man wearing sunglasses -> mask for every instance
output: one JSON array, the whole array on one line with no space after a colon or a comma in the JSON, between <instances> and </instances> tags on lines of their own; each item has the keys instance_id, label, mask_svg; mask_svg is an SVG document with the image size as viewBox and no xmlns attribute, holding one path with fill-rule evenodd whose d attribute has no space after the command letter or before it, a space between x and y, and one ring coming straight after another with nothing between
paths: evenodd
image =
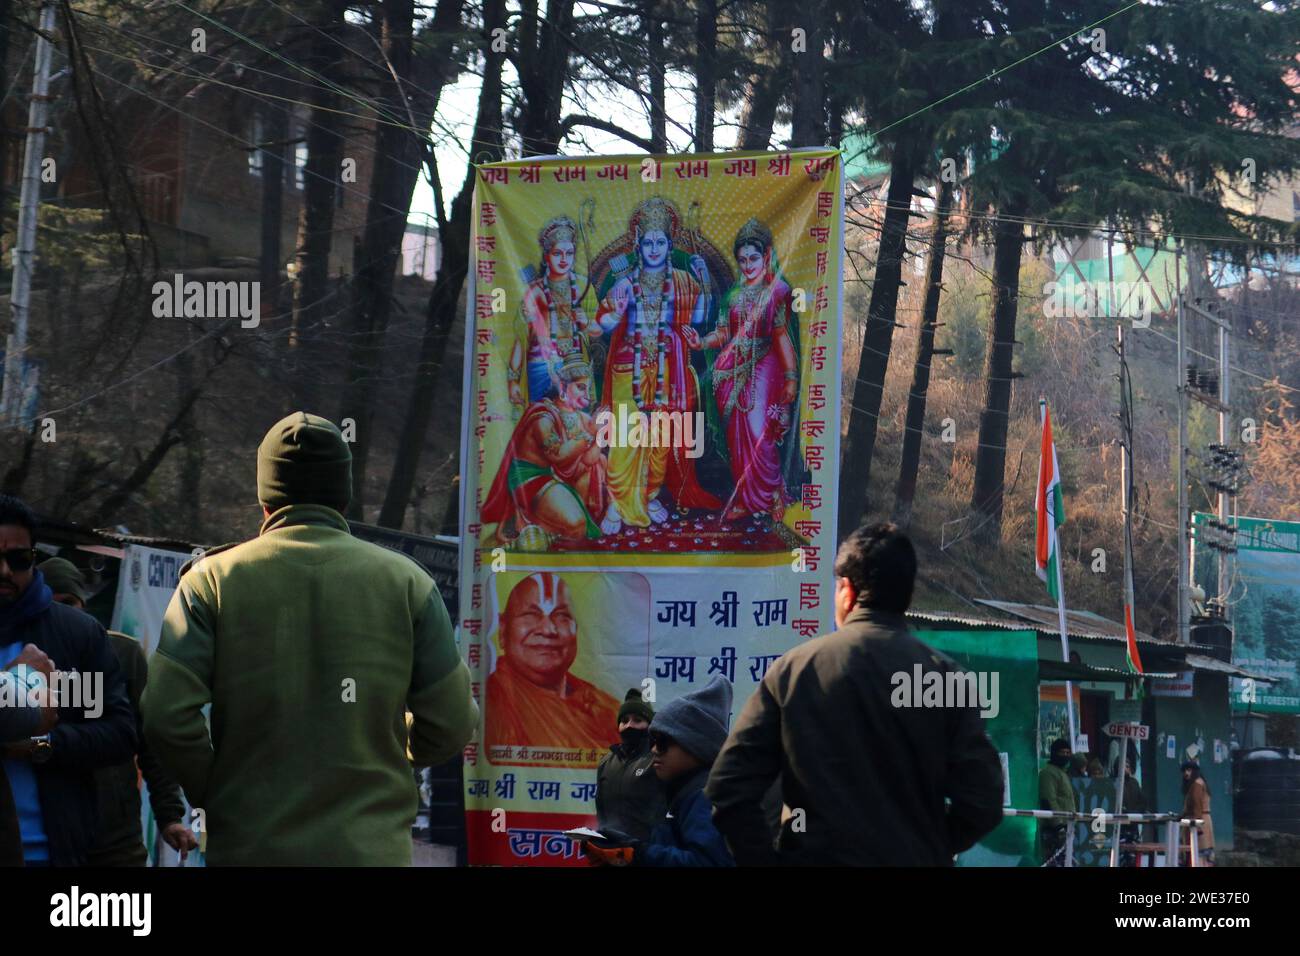
<instances>
[{"instance_id":1,"label":"man wearing sunglasses","mask_svg":"<svg viewBox=\"0 0 1300 956\"><path fill-rule=\"evenodd\" d=\"M58 671L78 673L82 700L60 700L56 721L47 732L3 745L4 768L19 823L26 866L79 866L87 864L88 853L98 836L97 798L93 770L129 759L136 746L135 722L126 693L125 684L102 625L81 611L56 602L40 571L35 568L35 516L18 498L0 494L0 661L14 660L30 644L43 653Z\"/></svg>"}]
</instances>

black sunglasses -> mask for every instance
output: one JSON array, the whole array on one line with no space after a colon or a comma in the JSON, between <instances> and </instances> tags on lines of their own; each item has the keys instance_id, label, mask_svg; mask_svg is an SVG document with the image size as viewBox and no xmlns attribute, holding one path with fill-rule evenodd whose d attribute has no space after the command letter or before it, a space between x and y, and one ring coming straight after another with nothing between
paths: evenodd
<instances>
[{"instance_id":1,"label":"black sunglasses","mask_svg":"<svg viewBox=\"0 0 1300 956\"><path fill-rule=\"evenodd\" d=\"M29 570L36 562L36 552L34 548L15 549L0 551L0 557L12 572L23 572Z\"/></svg>"},{"instance_id":2,"label":"black sunglasses","mask_svg":"<svg viewBox=\"0 0 1300 956\"><path fill-rule=\"evenodd\" d=\"M675 744L675 740L671 737L665 734L652 731L649 735L649 740L651 747L663 753Z\"/></svg>"}]
</instances>

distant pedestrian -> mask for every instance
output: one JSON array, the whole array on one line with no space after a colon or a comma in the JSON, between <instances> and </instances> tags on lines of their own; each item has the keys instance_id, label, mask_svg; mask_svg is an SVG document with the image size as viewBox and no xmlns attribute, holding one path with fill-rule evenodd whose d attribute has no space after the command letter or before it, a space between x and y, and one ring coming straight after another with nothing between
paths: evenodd
<instances>
[{"instance_id":1,"label":"distant pedestrian","mask_svg":"<svg viewBox=\"0 0 1300 956\"><path fill-rule=\"evenodd\" d=\"M1072 763L1071 745L1064 738L1053 741L1049 751L1049 762L1039 771L1039 809L1061 812L1077 812L1077 798L1067 769ZM1045 864L1049 866L1064 866L1064 851L1068 836L1068 828L1074 824L1064 820L1041 819L1038 826L1039 850Z\"/></svg>"},{"instance_id":2,"label":"distant pedestrian","mask_svg":"<svg viewBox=\"0 0 1300 956\"><path fill-rule=\"evenodd\" d=\"M715 818L739 864L952 866L954 855L969 848L1002 821L1003 782L999 757L987 738L975 706L912 707L894 706L895 676L921 668L945 675L961 668L915 638L903 617L911 601L918 561L910 539L891 524L859 528L841 546L835 562L837 630L797 646L774 662L741 712L711 774L707 791L715 806ZM783 818L775 851L760 803L776 775L781 776Z\"/></svg>"},{"instance_id":3,"label":"distant pedestrian","mask_svg":"<svg viewBox=\"0 0 1300 956\"><path fill-rule=\"evenodd\" d=\"M629 690L618 712L618 730L621 742L611 746L610 750L601 760L597 770L596 810L599 829L615 829L640 840L648 839L654 825L663 819L667 806L664 786L653 770L654 755L649 744L649 729L655 713L651 704L643 700L640 690L634 688Z\"/></svg>"},{"instance_id":4,"label":"distant pedestrian","mask_svg":"<svg viewBox=\"0 0 1300 956\"><path fill-rule=\"evenodd\" d=\"M468 669L458 653L449 616L432 578L404 554L354 538L342 513L351 499L351 453L337 425L298 411L272 426L257 452L257 491L265 517L258 538L208 553L184 570L165 616L142 705L146 738L207 825L206 861L215 865L410 865L418 792L411 766L439 765L462 751L478 722ZM211 732L203 715L211 703Z\"/></svg>"},{"instance_id":5,"label":"distant pedestrian","mask_svg":"<svg viewBox=\"0 0 1300 956\"><path fill-rule=\"evenodd\" d=\"M1190 760L1182 764L1181 769L1183 781L1184 804L1182 810L1182 819L1201 819L1204 825L1198 830L1198 858L1197 865L1212 866L1215 860L1214 835L1211 817L1211 801L1209 789L1197 762ZM1190 847L1190 828L1184 840L1185 845Z\"/></svg>"}]
</instances>

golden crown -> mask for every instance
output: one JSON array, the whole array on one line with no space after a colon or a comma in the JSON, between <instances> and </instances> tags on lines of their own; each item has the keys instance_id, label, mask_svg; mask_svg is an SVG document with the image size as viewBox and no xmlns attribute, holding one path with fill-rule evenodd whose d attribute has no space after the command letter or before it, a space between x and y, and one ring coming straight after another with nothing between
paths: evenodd
<instances>
[{"instance_id":1,"label":"golden crown","mask_svg":"<svg viewBox=\"0 0 1300 956\"><path fill-rule=\"evenodd\" d=\"M576 242L577 227L573 220L565 215L550 219L543 227L538 234L539 245L544 253L550 251L557 243L563 241Z\"/></svg>"},{"instance_id":2,"label":"golden crown","mask_svg":"<svg viewBox=\"0 0 1300 956\"><path fill-rule=\"evenodd\" d=\"M742 245L752 245L764 251L771 247L773 239L771 230L756 218L751 218L742 225L735 238L734 248L738 250Z\"/></svg>"},{"instance_id":3,"label":"golden crown","mask_svg":"<svg viewBox=\"0 0 1300 956\"><path fill-rule=\"evenodd\" d=\"M565 358L558 371L558 377L564 384L570 384L592 378L591 366L578 352L574 352Z\"/></svg>"},{"instance_id":4,"label":"golden crown","mask_svg":"<svg viewBox=\"0 0 1300 956\"><path fill-rule=\"evenodd\" d=\"M651 231L662 231L671 241L676 231L680 217L675 207L669 201L659 197L653 197L640 203L633 214L631 224L642 236Z\"/></svg>"}]
</instances>

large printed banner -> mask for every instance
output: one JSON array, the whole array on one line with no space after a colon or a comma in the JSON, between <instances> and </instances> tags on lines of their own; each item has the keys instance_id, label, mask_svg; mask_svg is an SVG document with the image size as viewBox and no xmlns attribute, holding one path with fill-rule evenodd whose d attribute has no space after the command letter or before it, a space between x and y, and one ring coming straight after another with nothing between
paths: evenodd
<instances>
[{"instance_id":1,"label":"large printed banner","mask_svg":"<svg viewBox=\"0 0 1300 956\"><path fill-rule=\"evenodd\" d=\"M1246 685L1241 677L1233 677L1230 699L1233 712L1300 713L1300 522L1250 517L1236 517L1236 552L1233 556L1232 618L1233 639L1232 664L1275 679L1273 684L1251 682ZM1198 512L1193 514L1193 528L1198 540L1196 580L1211 594L1218 593L1216 552L1201 545L1207 523L1217 516Z\"/></svg>"},{"instance_id":2,"label":"large printed banner","mask_svg":"<svg viewBox=\"0 0 1300 956\"><path fill-rule=\"evenodd\" d=\"M658 707L721 674L734 684L733 718L775 658L794 645L830 629L838 450L843 206L840 154L824 149L771 154L531 159L480 166L475 196L466 346L461 497L460 636L483 718L464 759L470 863L571 866L580 860L563 830L595 823L596 764L617 739L617 709L628 688L638 688Z\"/></svg>"}]
</instances>

